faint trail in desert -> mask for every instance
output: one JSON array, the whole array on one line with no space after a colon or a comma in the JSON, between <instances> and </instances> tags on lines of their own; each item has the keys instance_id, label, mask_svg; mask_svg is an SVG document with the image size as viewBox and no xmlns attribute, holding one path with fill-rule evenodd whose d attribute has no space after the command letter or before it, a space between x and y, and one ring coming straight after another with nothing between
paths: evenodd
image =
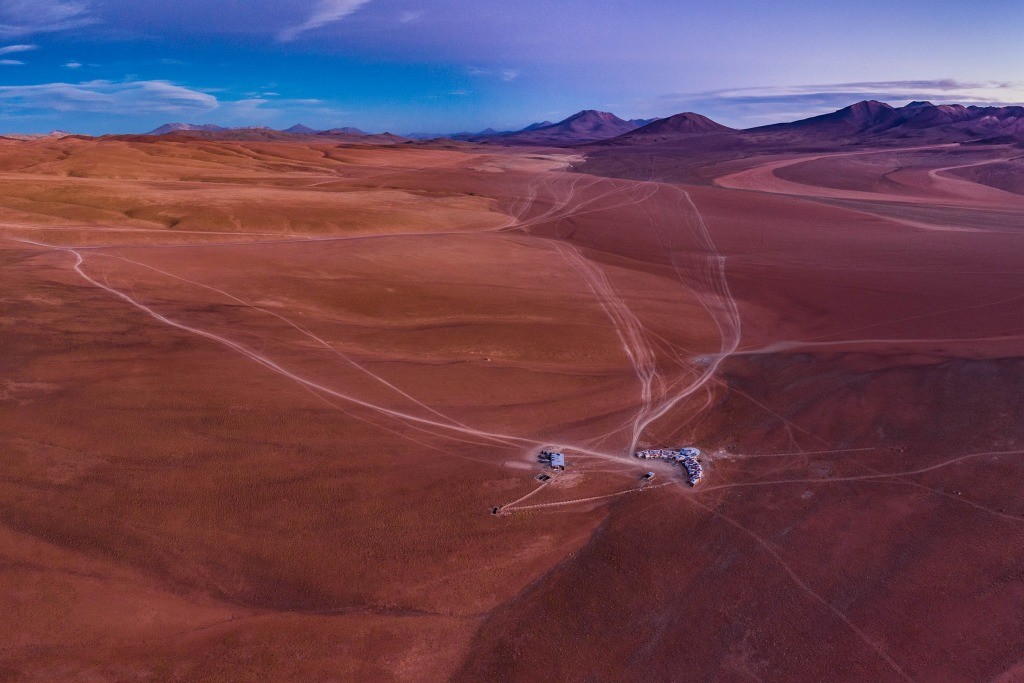
<instances>
[{"instance_id":1,"label":"faint trail in desert","mask_svg":"<svg viewBox=\"0 0 1024 683\"><path fill-rule=\"evenodd\" d=\"M744 488L797 483L810 484L824 484L874 480L921 474L940 469L965 460L988 456L1013 455L1019 455L1024 454L1024 450L1012 450L1008 451L989 451L972 453L954 457L926 467L904 471L866 475L856 475L843 477L825 478L798 478L766 481L740 482L703 487L694 492L698 494L707 493L712 491L736 488Z\"/></svg>"},{"instance_id":2,"label":"faint trail in desert","mask_svg":"<svg viewBox=\"0 0 1024 683\"><path fill-rule=\"evenodd\" d=\"M375 240L392 238L429 237L479 235L504 229L504 224L496 227L466 230L424 231L323 236L305 235L278 235L279 239L263 240L243 240L212 242L187 242L167 244L138 244L52 245L11 238L15 241L54 248L63 248L84 251L130 247L135 250L150 249L184 249L276 246L294 244L329 243ZM174 231L161 231L168 236L174 236Z\"/></svg>"},{"instance_id":3,"label":"faint trail in desert","mask_svg":"<svg viewBox=\"0 0 1024 683\"><path fill-rule=\"evenodd\" d=\"M689 193L677 187L694 220L690 222L691 230L707 255L703 272L699 273L701 283L712 295L703 294L686 284L686 275L673 247L671 234L666 235L663 223L656 226L660 240L680 282L691 290L711 317L720 333L720 350L697 378L664 400L657 406L649 410L636 422L630 444L630 452L634 451L643 432L653 423L666 414L683 400L700 390L714 377L721 363L738 348L741 338L742 323L737 303L729 288L725 264L726 258L719 252L700 212Z\"/></svg>"},{"instance_id":4,"label":"faint trail in desert","mask_svg":"<svg viewBox=\"0 0 1024 683\"><path fill-rule=\"evenodd\" d=\"M611 321L625 353L632 365L640 385L640 406L634 421L634 430L644 414L651 409L655 380L659 379L655 357L650 345L645 337L645 328L634 312L615 291L603 270L596 264L587 259L574 247L566 243L556 243L556 247L570 265L579 273L593 293Z\"/></svg>"},{"instance_id":5,"label":"faint trail in desert","mask_svg":"<svg viewBox=\"0 0 1024 683\"><path fill-rule=\"evenodd\" d=\"M551 173L546 180L531 185L529 198L521 204L517 201L510 209L510 223L500 229L514 228L522 229L566 218L570 216L575 217L587 213L586 208L613 195L625 192L629 189L614 186L608 192L592 195L573 204L584 178L591 180L582 189L589 189L604 184L612 184L610 179L579 174L567 174ZM550 191L553 198L551 206L541 214L530 218L525 217L538 199L541 186ZM554 194L559 180L566 180L565 188L559 197Z\"/></svg>"},{"instance_id":6,"label":"faint trail in desert","mask_svg":"<svg viewBox=\"0 0 1024 683\"><path fill-rule=\"evenodd\" d=\"M534 445L533 440L515 436L491 433L486 431L463 427L418 416L371 403L343 393L317 382L293 373L273 360L242 344L223 336L176 321L158 312L117 289L95 279L83 270L84 257L72 248L57 248L59 250L74 254L76 261L73 268L84 280L126 302L158 321L172 327L211 340L240 354L262 366L286 378L317 391L405 422L448 430L478 438L507 445L512 442Z\"/></svg>"},{"instance_id":7,"label":"faint trail in desert","mask_svg":"<svg viewBox=\"0 0 1024 683\"><path fill-rule=\"evenodd\" d=\"M775 417L785 425L790 436L791 444L795 449L799 447L791 431L795 429L825 446L829 446L828 442L780 414L772 410L749 394L735 387L731 387L715 377L715 382L727 390L745 398L758 407L769 414Z\"/></svg>"},{"instance_id":8,"label":"faint trail in desert","mask_svg":"<svg viewBox=\"0 0 1024 683\"><path fill-rule=\"evenodd\" d=\"M655 356L643 325L634 312L615 290L601 267L583 256L575 246L567 242L556 242L555 246L566 260L581 276L611 321L625 353L631 364L640 384L640 404L636 417L631 420L635 434L639 429L638 425L645 415L651 411L656 382L663 387L664 383L658 372ZM569 215L577 217L586 212L584 208L618 193L636 192L638 187L628 185L588 199L575 205L572 212L559 216L554 207L537 218L521 223L516 227L526 227L563 218ZM651 198L659 190L655 185L640 199L635 198L621 205L625 206L643 202ZM561 209L568 205L576 186L575 182L570 185L570 193L556 206ZM613 210L620 205L604 205L594 210L606 211ZM518 210L520 216L524 214L524 210ZM592 183L587 187L592 187L598 183Z\"/></svg>"},{"instance_id":9,"label":"faint trail in desert","mask_svg":"<svg viewBox=\"0 0 1024 683\"><path fill-rule=\"evenodd\" d=\"M170 236L180 234L203 235L224 235L248 237L282 237L281 233L236 231L190 230L180 229L129 227L115 227L91 225L44 226L22 223L0 222L0 228L13 230L51 232L64 232L83 231L106 233L152 233Z\"/></svg>"},{"instance_id":10,"label":"faint trail in desert","mask_svg":"<svg viewBox=\"0 0 1024 683\"><path fill-rule=\"evenodd\" d=\"M729 288L725 270L725 258L717 249L702 215L689 194L679 187L653 182L633 184L633 192L642 194L627 204L645 206L651 227L679 281L708 312L720 333L720 349L704 369L698 370L668 343L666 348L686 374L696 374L695 378L681 377L674 381L666 379L660 372L648 332L636 314L611 285L602 268L588 259L573 245L567 242L555 244L563 256L580 274L611 321L640 385L639 403L635 416L623 427L631 430L628 452L634 451L645 430L685 399L704 389L716 373L721 362L738 347L741 336L741 321L738 306ZM701 268L693 270L680 262L677 252L687 251L687 245L681 244L676 226L681 215L690 216L685 224L706 256ZM661 192L679 192L677 210L666 215L655 215L656 209L649 209L647 202ZM697 287L688 284L689 277L697 280ZM606 440L610 434L606 434L596 440ZM601 211L616 207L601 207ZM599 239L606 231L593 239Z\"/></svg>"},{"instance_id":11,"label":"faint trail in desert","mask_svg":"<svg viewBox=\"0 0 1024 683\"><path fill-rule=\"evenodd\" d=\"M500 513L507 510L510 510L514 507L537 494L548 486L552 482L555 480L553 476L550 480L545 481L526 494L515 500L498 507L498 512Z\"/></svg>"},{"instance_id":12,"label":"faint trail in desert","mask_svg":"<svg viewBox=\"0 0 1024 683\"><path fill-rule=\"evenodd\" d=\"M300 387L321 402L353 419L396 436L425 448L445 455L480 464L489 464L489 461L479 458L475 458L462 453L442 448L417 438L408 433L400 431L388 425L361 415L340 405L308 386ZM416 425L405 424L405 428L417 432L431 436L444 438L445 440L469 445L494 447L494 444L462 438L448 433L440 434L436 431Z\"/></svg>"},{"instance_id":13,"label":"faint trail in desert","mask_svg":"<svg viewBox=\"0 0 1024 683\"><path fill-rule=\"evenodd\" d=\"M983 505L961 495L956 495L920 484L916 482L899 479L900 480L880 480L877 482L866 482L869 483L889 483L909 486L922 489L951 500L974 508L1001 518L1017 522L1024 522L1024 517L1003 512L1001 510Z\"/></svg>"},{"instance_id":14,"label":"faint trail in desert","mask_svg":"<svg viewBox=\"0 0 1024 683\"><path fill-rule=\"evenodd\" d=\"M830 342L821 342L831 337L874 329L902 322L917 320L954 313L1014 303L1024 299L1024 294L1019 294L1001 300L943 309L926 313L890 319L866 325L811 337L805 340L790 340L775 342L764 347L743 349L738 352L743 355L763 353L772 353L775 344L786 345L794 345L793 348L828 344L839 345L864 342L893 343L928 343L947 342L1002 341L1004 337L961 338L947 339L943 338L925 339L888 339L884 338L872 339L838 340ZM778 350L787 350L785 345ZM1013 335L1005 339L1016 339Z\"/></svg>"},{"instance_id":15,"label":"faint trail in desert","mask_svg":"<svg viewBox=\"0 0 1024 683\"><path fill-rule=\"evenodd\" d=\"M613 493L548 503L541 503L518 507L513 511L520 512L531 510L554 508L614 498L634 493L638 493L659 488L673 484L676 482L669 481L658 484L641 487L637 487Z\"/></svg>"},{"instance_id":16,"label":"faint trail in desert","mask_svg":"<svg viewBox=\"0 0 1024 683\"><path fill-rule=\"evenodd\" d=\"M379 375L369 370L346 354L337 349L333 345L292 320L274 311L255 305L221 289L182 277L138 261L119 256L97 253L96 256L121 260L150 270L171 278L217 293L234 302L253 310L269 315L282 321L343 360L360 372L434 415L456 426L468 429L472 428L430 407Z\"/></svg>"},{"instance_id":17,"label":"faint trail in desert","mask_svg":"<svg viewBox=\"0 0 1024 683\"><path fill-rule=\"evenodd\" d=\"M744 454L740 453L730 454L726 457L734 457L740 459L777 457L787 457L798 456L846 453L856 452L877 451L882 449L875 447L864 447L860 448L855 448L828 450L810 451L802 451L778 453Z\"/></svg>"},{"instance_id":18,"label":"faint trail in desert","mask_svg":"<svg viewBox=\"0 0 1024 683\"><path fill-rule=\"evenodd\" d=\"M801 349L855 345L919 345L953 343L969 343L1015 341L1024 340L1024 335L1000 335L998 336L958 338L875 338L851 339L831 341L777 341L763 347L754 349L745 349L738 351L733 355L751 355L772 354Z\"/></svg>"},{"instance_id":19,"label":"faint trail in desert","mask_svg":"<svg viewBox=\"0 0 1024 683\"><path fill-rule=\"evenodd\" d=\"M482 439L485 443L465 441L477 445L492 445L511 446L515 444L537 447L546 442L523 437L486 431L426 418L383 406L343 393L324 384L296 374L265 355L243 344L218 334L171 319L109 284L95 279L83 270L84 256L73 248L52 245L16 238L6 238L15 242L72 254L75 258L74 270L79 276L92 285L126 302L161 323L217 343L298 384L304 388L325 395L330 396L398 421L415 430L457 441L464 441L453 435L458 434L475 439ZM622 456L579 445L566 445L568 450L580 456L591 457L622 463Z\"/></svg>"},{"instance_id":20,"label":"faint trail in desert","mask_svg":"<svg viewBox=\"0 0 1024 683\"><path fill-rule=\"evenodd\" d=\"M580 274L610 319L640 384L640 399L636 414L630 422L631 432L629 451L633 451L645 429L687 397L703 389L717 369L717 362L698 374L696 379L669 392L670 382L659 373L655 354L646 329L636 314L613 288L602 268L583 256L576 247L566 241L555 245L573 268ZM649 212L650 223L682 285L692 292L713 319L721 334L721 352L726 355L739 345L739 310L729 290L724 271L724 259L715 246L702 216L688 193L680 189L683 210L658 220ZM713 294L708 295L687 284L687 275L676 257L675 231L670 230L666 236L664 222L675 223L680 213L690 215L690 229L700 245L709 255L710 268L698 274L701 285ZM634 186L634 192L641 192L642 187L651 188L628 204L643 205L660 191L670 187L652 182ZM688 374L694 370L673 347L668 345L669 352ZM726 301L726 315L721 315L721 301ZM599 439L608 439L608 433ZM615 207L600 207L607 210Z\"/></svg>"},{"instance_id":21,"label":"faint trail in desert","mask_svg":"<svg viewBox=\"0 0 1024 683\"><path fill-rule=\"evenodd\" d=\"M846 625L866 644L881 657L895 671L906 680L912 680L893 658L873 639L857 626L841 611L834 606L807 584L793 569L785 560L774 546L762 537L735 520L721 512L701 503L695 499L690 499L693 503L747 535L760 545L765 551L773 557L795 584L810 597L825 607Z\"/></svg>"},{"instance_id":22,"label":"faint trail in desert","mask_svg":"<svg viewBox=\"0 0 1024 683\"><path fill-rule=\"evenodd\" d=\"M654 384L661 381L658 371L654 353L646 336L646 330L634 312L611 285L604 271L599 265L584 257L572 243L555 241L555 247L572 268L579 273L612 323L614 329L640 383L640 405L637 415L632 421L635 428L642 415L650 410L655 389ZM573 181L565 198L539 217L517 224L521 228L570 216L579 217L585 207L616 194L631 191L630 187L618 188L576 204L571 212L559 216L559 211L567 206L573 197L577 183ZM623 205L644 201L654 195L656 188L639 201L635 199ZM617 205L599 207L601 211L613 210ZM587 187L596 186L596 181ZM526 212L520 210L519 216Z\"/></svg>"},{"instance_id":23,"label":"faint trail in desert","mask_svg":"<svg viewBox=\"0 0 1024 683\"><path fill-rule=\"evenodd\" d=\"M900 476L894 476L890 478L864 482L865 483L891 484L904 485L924 490L936 495L967 505L971 507L991 514L998 517L1015 521L1024 521L1023 517L1008 514L996 509L982 505L972 500L963 498L959 491L954 495L942 490L913 481ZM857 463L861 468L875 474L885 474L878 470L863 463Z\"/></svg>"}]
</instances>

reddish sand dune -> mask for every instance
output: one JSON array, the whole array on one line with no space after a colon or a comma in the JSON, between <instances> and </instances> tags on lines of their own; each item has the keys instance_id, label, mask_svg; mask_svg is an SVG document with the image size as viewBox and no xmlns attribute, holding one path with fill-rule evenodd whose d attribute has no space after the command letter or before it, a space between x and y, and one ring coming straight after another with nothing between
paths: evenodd
<instances>
[{"instance_id":1,"label":"reddish sand dune","mask_svg":"<svg viewBox=\"0 0 1024 683\"><path fill-rule=\"evenodd\" d=\"M973 174L1012 157L1007 148L935 148L749 158L746 152L680 152L676 164L687 177L717 177L717 188L637 180L652 169L635 150L602 149L600 161L622 178L574 172L579 155L506 149L340 146L334 142L98 141L70 139L0 144L0 257L5 279L0 295L0 547L6 624L0 669L7 678L35 680L992 680L1012 680L1024 662L1020 591L1024 426L1015 408L1024 398L1024 271L1019 258L1024 199ZM677 466L630 457L636 447L701 446L706 477L690 489ZM555 474L536 461L542 447L564 449L570 466Z\"/></svg>"}]
</instances>

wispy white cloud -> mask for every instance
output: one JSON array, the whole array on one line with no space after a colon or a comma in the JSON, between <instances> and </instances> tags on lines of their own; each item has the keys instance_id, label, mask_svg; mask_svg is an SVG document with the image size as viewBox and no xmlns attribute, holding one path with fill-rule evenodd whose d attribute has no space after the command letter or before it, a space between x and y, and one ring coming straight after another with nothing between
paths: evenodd
<instances>
[{"instance_id":1,"label":"wispy white cloud","mask_svg":"<svg viewBox=\"0 0 1024 683\"><path fill-rule=\"evenodd\" d=\"M519 70L511 68L501 68L481 67L469 66L466 71L471 75L499 79L508 82L510 82L518 78L520 74Z\"/></svg>"},{"instance_id":2,"label":"wispy white cloud","mask_svg":"<svg viewBox=\"0 0 1024 683\"><path fill-rule=\"evenodd\" d=\"M408 11L403 11L399 14L398 19L399 23L411 23L419 20L424 14L424 12L420 10L406 10Z\"/></svg>"},{"instance_id":3,"label":"wispy white cloud","mask_svg":"<svg viewBox=\"0 0 1024 683\"><path fill-rule=\"evenodd\" d=\"M322 27L340 20L348 16L370 2L370 0L320 0L316 9L305 21L297 25L289 27L281 31L278 35L279 40L286 42L294 40L302 33Z\"/></svg>"},{"instance_id":4,"label":"wispy white cloud","mask_svg":"<svg viewBox=\"0 0 1024 683\"><path fill-rule=\"evenodd\" d=\"M306 116L324 118L342 114L328 103L318 99L269 98L265 96L247 96L235 99L162 80L134 80L126 81L92 80L76 83L58 82L32 85L0 86L0 118L14 119L19 117L75 114L79 115L94 114L128 118L150 115L165 116L170 120L186 120L211 116L224 125L249 125L257 123L272 123L283 117Z\"/></svg>"},{"instance_id":5,"label":"wispy white cloud","mask_svg":"<svg viewBox=\"0 0 1024 683\"><path fill-rule=\"evenodd\" d=\"M69 62L62 65L66 68L73 69L78 69L80 68L84 65L78 62Z\"/></svg>"},{"instance_id":6,"label":"wispy white cloud","mask_svg":"<svg viewBox=\"0 0 1024 683\"><path fill-rule=\"evenodd\" d=\"M217 98L212 95L165 81L139 81L115 82L104 80L95 80L76 84L66 83L52 83L32 85L0 86L0 105L9 112L46 111L57 112L120 113L128 111L139 113L182 113L211 111L219 106Z\"/></svg>"},{"instance_id":7,"label":"wispy white cloud","mask_svg":"<svg viewBox=\"0 0 1024 683\"><path fill-rule=\"evenodd\" d=\"M963 103L1017 102L1024 98L1024 84L1008 82L973 82L950 79L879 81L729 89L713 91L719 97L742 100L748 98L769 99L813 97L833 94L845 96L850 94L881 99L886 98L895 100L912 99L932 99L954 100Z\"/></svg>"},{"instance_id":8,"label":"wispy white cloud","mask_svg":"<svg viewBox=\"0 0 1024 683\"><path fill-rule=\"evenodd\" d=\"M0 55L4 55L31 51L39 49L37 45L31 44L18 44L16 45L12 45L0 47Z\"/></svg>"},{"instance_id":9,"label":"wispy white cloud","mask_svg":"<svg viewBox=\"0 0 1024 683\"><path fill-rule=\"evenodd\" d=\"M88 0L4 0L0 5L0 36L19 36L69 30L83 27L97 22L92 5Z\"/></svg>"},{"instance_id":10,"label":"wispy white cloud","mask_svg":"<svg viewBox=\"0 0 1024 683\"><path fill-rule=\"evenodd\" d=\"M18 60L10 59L0 59L0 66L15 66L24 65L26 62Z\"/></svg>"},{"instance_id":11,"label":"wispy white cloud","mask_svg":"<svg viewBox=\"0 0 1024 683\"><path fill-rule=\"evenodd\" d=\"M292 124L297 116L304 120L329 121L344 117L346 113L321 100L304 98L293 99L276 97L272 99L265 96L252 96L236 100L220 100L215 116L216 120L225 125L283 125L289 120Z\"/></svg>"}]
</instances>

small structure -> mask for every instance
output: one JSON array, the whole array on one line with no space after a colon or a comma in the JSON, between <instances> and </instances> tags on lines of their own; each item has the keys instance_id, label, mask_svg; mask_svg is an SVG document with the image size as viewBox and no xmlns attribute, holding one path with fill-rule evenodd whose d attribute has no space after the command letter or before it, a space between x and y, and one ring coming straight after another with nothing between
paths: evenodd
<instances>
[{"instance_id":1,"label":"small structure","mask_svg":"<svg viewBox=\"0 0 1024 683\"><path fill-rule=\"evenodd\" d=\"M551 452L550 455L550 464L553 469L564 469L565 465L565 455L560 452Z\"/></svg>"},{"instance_id":2,"label":"small structure","mask_svg":"<svg viewBox=\"0 0 1024 683\"><path fill-rule=\"evenodd\" d=\"M655 477L655 473L651 471L650 471L643 475L642 480L644 481L648 481L654 478Z\"/></svg>"},{"instance_id":3,"label":"small structure","mask_svg":"<svg viewBox=\"0 0 1024 683\"><path fill-rule=\"evenodd\" d=\"M637 451L634 456L643 459L662 459L682 465L687 473L687 480L690 486L694 486L703 478L703 467L698 460L701 451L696 447L688 446L677 449L649 449ZM653 477L653 472L648 474ZM645 480L649 477L645 475Z\"/></svg>"}]
</instances>

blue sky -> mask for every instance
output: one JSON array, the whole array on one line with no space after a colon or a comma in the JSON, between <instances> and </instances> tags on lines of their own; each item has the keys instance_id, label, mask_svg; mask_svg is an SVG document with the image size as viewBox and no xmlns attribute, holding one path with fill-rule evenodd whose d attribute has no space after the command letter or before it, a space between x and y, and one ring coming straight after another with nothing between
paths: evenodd
<instances>
[{"instance_id":1,"label":"blue sky","mask_svg":"<svg viewBox=\"0 0 1024 683\"><path fill-rule=\"evenodd\" d=\"M521 127L538 120L557 120L584 108L607 109L627 118L663 116L692 109L732 126L751 126L822 113L868 97L901 104L913 99L969 103L1024 103L1024 2L1004 0L861 0L856 3L791 0L517 0L71 0L0 0L0 132L145 132L167 121L286 127L299 122L315 127L354 126L376 132L438 132Z\"/></svg>"}]
</instances>

